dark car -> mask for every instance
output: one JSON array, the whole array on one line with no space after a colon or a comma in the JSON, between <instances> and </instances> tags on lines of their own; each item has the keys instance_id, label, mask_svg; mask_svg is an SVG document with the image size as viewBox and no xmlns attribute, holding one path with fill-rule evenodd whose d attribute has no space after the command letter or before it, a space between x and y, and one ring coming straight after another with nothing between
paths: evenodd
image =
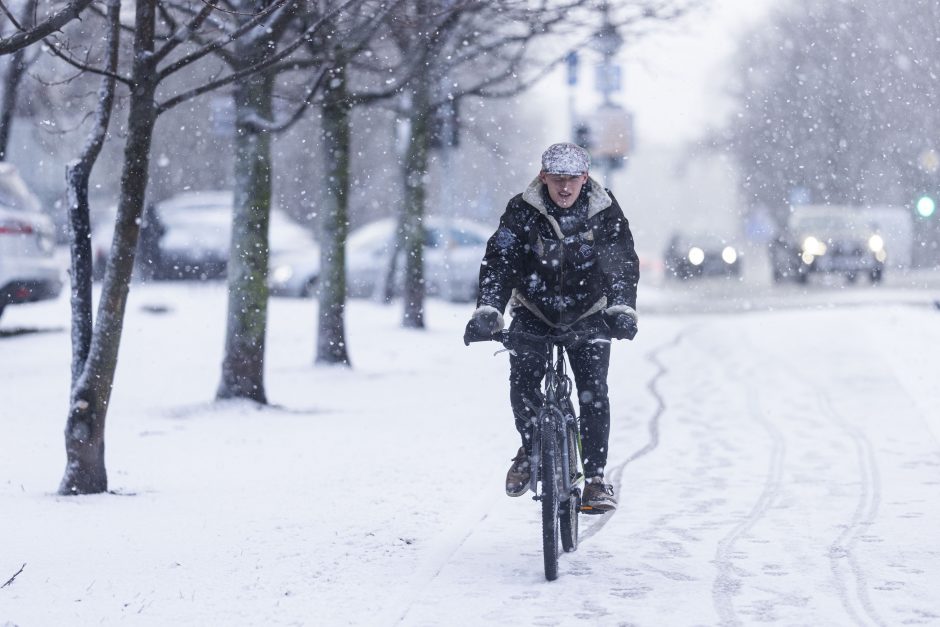
<instances>
[{"instance_id":1,"label":"dark car","mask_svg":"<svg viewBox=\"0 0 940 627\"><path fill-rule=\"evenodd\" d=\"M710 276L739 277L741 272L741 255L739 249L727 238L712 234L685 234L677 232L672 235L664 253L664 265L667 278L689 279Z\"/></svg>"},{"instance_id":2,"label":"dark car","mask_svg":"<svg viewBox=\"0 0 940 627\"><path fill-rule=\"evenodd\" d=\"M816 206L805 206L792 209L786 227L771 244L770 251L774 282L789 280L806 283L811 275L842 275L850 282L855 281L861 274L867 276L873 284L882 281L887 255L884 238L878 232L876 227L865 220L862 213L852 207Z\"/></svg>"}]
</instances>

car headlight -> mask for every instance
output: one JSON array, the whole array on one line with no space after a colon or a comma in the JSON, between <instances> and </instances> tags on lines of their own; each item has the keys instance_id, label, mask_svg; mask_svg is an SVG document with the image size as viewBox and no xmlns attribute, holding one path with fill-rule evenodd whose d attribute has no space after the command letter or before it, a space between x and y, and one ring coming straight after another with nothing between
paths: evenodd
<instances>
[{"instance_id":1,"label":"car headlight","mask_svg":"<svg viewBox=\"0 0 940 627\"><path fill-rule=\"evenodd\" d=\"M724 261L728 264L732 264L736 261L738 256L736 251L734 247L730 246L726 246L722 251L721 256Z\"/></svg>"},{"instance_id":2,"label":"car headlight","mask_svg":"<svg viewBox=\"0 0 940 627\"><path fill-rule=\"evenodd\" d=\"M274 282L279 283L285 283L289 281L293 275L293 270L291 266L286 265L276 266L271 275Z\"/></svg>"},{"instance_id":3,"label":"car headlight","mask_svg":"<svg viewBox=\"0 0 940 627\"><path fill-rule=\"evenodd\" d=\"M868 244L869 248L872 252L877 253L884 250L884 241L882 237L878 234L874 234L868 239Z\"/></svg>"},{"instance_id":4,"label":"car headlight","mask_svg":"<svg viewBox=\"0 0 940 627\"><path fill-rule=\"evenodd\" d=\"M704 262L705 255L704 251L698 247L693 247L689 249L688 258L691 263L696 266L700 265Z\"/></svg>"},{"instance_id":5,"label":"car headlight","mask_svg":"<svg viewBox=\"0 0 940 627\"><path fill-rule=\"evenodd\" d=\"M820 256L826 254L827 247L825 243L813 236L809 236L803 240L802 248L804 253L813 256Z\"/></svg>"}]
</instances>

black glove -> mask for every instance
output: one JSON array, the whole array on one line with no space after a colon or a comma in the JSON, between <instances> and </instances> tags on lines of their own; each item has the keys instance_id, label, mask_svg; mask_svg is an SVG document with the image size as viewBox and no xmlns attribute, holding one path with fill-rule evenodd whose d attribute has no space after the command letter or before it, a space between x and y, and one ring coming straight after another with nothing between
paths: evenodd
<instances>
[{"instance_id":1,"label":"black glove","mask_svg":"<svg viewBox=\"0 0 940 627\"><path fill-rule=\"evenodd\" d=\"M468 346L471 342L490 340L496 332L503 328L503 320L498 310L490 306L481 306L475 310L469 322L467 323L464 335L464 343Z\"/></svg>"},{"instance_id":2,"label":"black glove","mask_svg":"<svg viewBox=\"0 0 940 627\"><path fill-rule=\"evenodd\" d=\"M632 340L638 332L637 322L635 314L632 309L628 310L622 307L616 307L607 308L604 313L604 318L610 329L610 334L613 339L623 339Z\"/></svg>"}]
</instances>

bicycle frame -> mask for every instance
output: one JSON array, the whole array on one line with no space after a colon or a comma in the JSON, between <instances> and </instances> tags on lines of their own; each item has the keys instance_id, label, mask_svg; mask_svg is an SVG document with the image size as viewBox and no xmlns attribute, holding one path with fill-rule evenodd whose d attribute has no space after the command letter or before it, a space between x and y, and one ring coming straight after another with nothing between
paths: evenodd
<instances>
[{"instance_id":1,"label":"bicycle frame","mask_svg":"<svg viewBox=\"0 0 940 627\"><path fill-rule=\"evenodd\" d=\"M571 468L569 433L568 426L572 427L573 433L578 434L578 426L571 399L572 383L566 371L565 344L576 344L592 339L570 331L565 333L543 336L523 332L501 331L493 338L502 343L508 351L523 350L531 352L539 351L545 357L545 373L543 389L540 394L541 406L536 406L526 400L527 405L534 415L533 423L531 467L535 469L541 468L541 434L544 429L551 429L559 446L562 468ZM580 454L581 448L580 435L576 442L578 476L573 479L565 472L561 472L561 494L570 495L583 481ZM540 473L532 472L530 479L530 488L536 499L542 498L537 490Z\"/></svg>"},{"instance_id":2,"label":"bicycle frame","mask_svg":"<svg viewBox=\"0 0 940 627\"><path fill-rule=\"evenodd\" d=\"M547 357L541 407L529 407L535 414L532 437L533 451L531 463L533 468L541 468L541 433L543 429L549 429L553 431L561 453L561 467L566 469L572 467L569 451L569 425L574 433L578 433L577 417L571 412L566 412L563 404L571 405L571 379L566 373L564 349L562 343L553 343ZM561 473L561 493L568 495L583 481L580 460L581 445L579 436L576 441L578 477L573 480L566 471ZM530 480L530 488L537 500L542 497L537 491L538 473L532 472Z\"/></svg>"}]
</instances>

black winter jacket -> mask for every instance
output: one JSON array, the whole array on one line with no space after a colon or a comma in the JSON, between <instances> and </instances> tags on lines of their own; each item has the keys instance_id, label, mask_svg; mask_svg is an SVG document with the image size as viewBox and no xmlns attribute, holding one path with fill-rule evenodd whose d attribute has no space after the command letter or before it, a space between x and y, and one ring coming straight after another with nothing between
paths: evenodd
<instances>
[{"instance_id":1,"label":"black winter jacket","mask_svg":"<svg viewBox=\"0 0 940 627\"><path fill-rule=\"evenodd\" d=\"M499 228L489 240L481 268L478 306L491 306L502 312L512 296L514 306L521 305L552 326L569 325L607 307L618 305L635 309L639 264L628 222L613 195L591 179L585 184L577 201L567 210L559 208L550 199L544 185L536 178L523 193L512 198L500 220Z\"/></svg>"}]
</instances>

